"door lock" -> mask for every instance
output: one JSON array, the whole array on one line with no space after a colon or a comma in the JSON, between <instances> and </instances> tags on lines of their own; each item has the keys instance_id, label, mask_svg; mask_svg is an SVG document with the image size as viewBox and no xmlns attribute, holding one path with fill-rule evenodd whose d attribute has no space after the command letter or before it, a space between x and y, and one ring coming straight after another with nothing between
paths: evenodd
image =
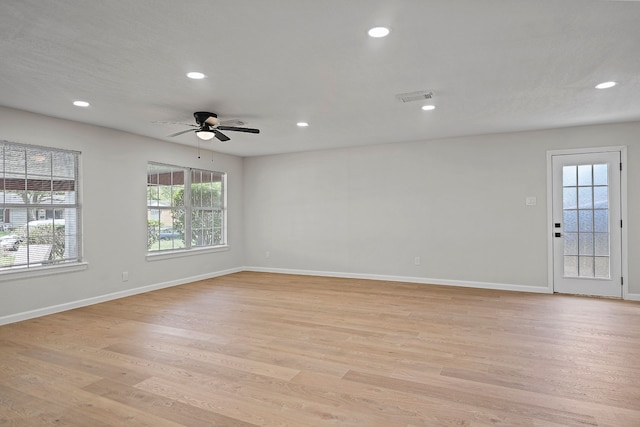
<instances>
[{"instance_id":1,"label":"door lock","mask_svg":"<svg viewBox=\"0 0 640 427\"><path fill-rule=\"evenodd\" d=\"M555 235L556 238L558 238L562 236L562 234L560 232L556 232Z\"/></svg>"}]
</instances>

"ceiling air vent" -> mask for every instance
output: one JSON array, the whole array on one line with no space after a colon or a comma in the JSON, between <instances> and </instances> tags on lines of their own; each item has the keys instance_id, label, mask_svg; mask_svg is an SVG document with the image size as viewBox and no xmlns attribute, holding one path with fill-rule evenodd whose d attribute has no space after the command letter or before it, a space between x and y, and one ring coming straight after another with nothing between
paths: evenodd
<instances>
[{"instance_id":1,"label":"ceiling air vent","mask_svg":"<svg viewBox=\"0 0 640 427\"><path fill-rule=\"evenodd\" d=\"M405 103L432 99L433 95L433 91L423 90L424 91L419 91L397 94L396 97L397 99Z\"/></svg>"}]
</instances>

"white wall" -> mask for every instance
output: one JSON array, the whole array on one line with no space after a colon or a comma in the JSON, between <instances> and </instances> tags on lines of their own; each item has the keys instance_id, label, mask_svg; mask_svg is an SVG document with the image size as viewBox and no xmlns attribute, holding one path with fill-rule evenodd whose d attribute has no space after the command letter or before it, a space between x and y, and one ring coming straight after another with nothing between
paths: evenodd
<instances>
[{"instance_id":1,"label":"white wall","mask_svg":"<svg viewBox=\"0 0 640 427\"><path fill-rule=\"evenodd\" d=\"M243 158L215 153L213 164L210 152L203 152L200 161L194 148L173 144L108 129L40 116L0 107L0 138L12 142L70 149L81 151L81 180L83 200L84 259L89 265L84 271L29 278L0 281L0 322L13 320L21 313L39 314L59 308L66 308L80 302L92 301L106 295L132 293L137 289L165 284L178 283L227 271L240 269L243 264ZM227 251L154 261L146 261L146 166L148 161L152 161L219 171L228 173L228 234L231 249ZM129 281L122 282L122 271L129 272Z\"/></svg>"},{"instance_id":2,"label":"white wall","mask_svg":"<svg viewBox=\"0 0 640 427\"><path fill-rule=\"evenodd\" d=\"M633 213L640 211L640 195L633 184L640 182L640 141L640 123L621 124L467 137L426 142L402 143L348 149L259 157L245 159L245 211L246 265L257 270L316 272L327 274L405 278L419 281L440 283L465 282L470 285L523 290L548 290L547 252L546 151L556 149L628 145L629 260L640 257L640 229L634 221ZM630 292L640 294L640 266L630 261L628 282ZM526 196L537 197L537 206L525 206ZM414 257L421 257L421 266L414 265Z\"/></svg>"}]
</instances>

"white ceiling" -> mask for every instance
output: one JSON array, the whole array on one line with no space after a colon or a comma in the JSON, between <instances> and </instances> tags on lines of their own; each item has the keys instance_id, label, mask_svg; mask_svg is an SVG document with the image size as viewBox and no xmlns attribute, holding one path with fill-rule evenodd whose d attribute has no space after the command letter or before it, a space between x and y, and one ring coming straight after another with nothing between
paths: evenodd
<instances>
[{"instance_id":1,"label":"white ceiling","mask_svg":"<svg viewBox=\"0 0 640 427\"><path fill-rule=\"evenodd\" d=\"M640 120L640 2L630 1L564 0L243 0L107 0L1 0L0 5L0 105L121 130L173 142L195 146L198 140L193 132L172 139L166 136L187 127L154 121L193 123L193 111L212 111L224 119L239 119L262 130L260 135L229 132L230 143L203 142L216 151L245 156L430 139L464 135ZM436 111L422 112L420 102L402 103L394 95L419 90L433 90ZM391 34L382 40L367 37L368 28L381 25L391 27ZM611 90L596 90L593 85L611 79L620 83ZM185 78L186 71L203 71L209 78L197 81ZM84 109L71 105L79 98L92 104ZM308 129L295 127L298 120L310 122Z\"/></svg>"}]
</instances>

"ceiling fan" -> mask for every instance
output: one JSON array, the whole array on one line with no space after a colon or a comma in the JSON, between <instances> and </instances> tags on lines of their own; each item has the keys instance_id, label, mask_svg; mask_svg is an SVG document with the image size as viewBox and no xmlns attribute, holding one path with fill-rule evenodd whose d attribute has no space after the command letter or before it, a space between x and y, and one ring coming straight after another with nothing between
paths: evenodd
<instances>
[{"instance_id":1,"label":"ceiling fan","mask_svg":"<svg viewBox=\"0 0 640 427\"><path fill-rule=\"evenodd\" d=\"M230 138L220 131L235 131L258 134L260 132L259 129L225 125L226 121L220 121L215 113L207 112L195 112L194 117L197 124L195 125L187 125L193 127L193 129L187 129L167 136L174 137L190 132L195 132L198 137L203 140L210 140L215 137L222 142L226 142L230 140ZM236 121L229 121L230 124L243 124L242 122Z\"/></svg>"}]
</instances>

